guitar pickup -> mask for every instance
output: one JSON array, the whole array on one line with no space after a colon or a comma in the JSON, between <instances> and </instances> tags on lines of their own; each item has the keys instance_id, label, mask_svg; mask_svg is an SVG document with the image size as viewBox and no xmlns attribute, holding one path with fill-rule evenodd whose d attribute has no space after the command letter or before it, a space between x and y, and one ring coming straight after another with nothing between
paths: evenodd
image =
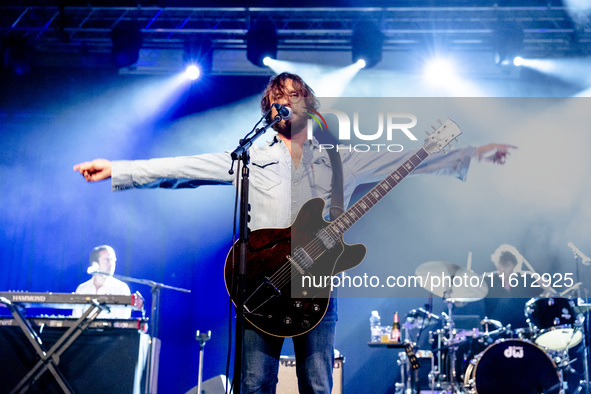
<instances>
[{"instance_id":1,"label":"guitar pickup","mask_svg":"<svg viewBox=\"0 0 591 394\"><path fill-rule=\"evenodd\" d=\"M297 247L293 252L292 256L287 256L287 257L291 264L292 268L296 269L302 276L307 272L307 269L313 265L314 261L306 251L303 247Z\"/></svg>"},{"instance_id":2,"label":"guitar pickup","mask_svg":"<svg viewBox=\"0 0 591 394\"><path fill-rule=\"evenodd\" d=\"M321 241L326 248L326 249L330 249L336 244L336 240L327 232L325 228L323 228L316 234L317 238Z\"/></svg>"}]
</instances>

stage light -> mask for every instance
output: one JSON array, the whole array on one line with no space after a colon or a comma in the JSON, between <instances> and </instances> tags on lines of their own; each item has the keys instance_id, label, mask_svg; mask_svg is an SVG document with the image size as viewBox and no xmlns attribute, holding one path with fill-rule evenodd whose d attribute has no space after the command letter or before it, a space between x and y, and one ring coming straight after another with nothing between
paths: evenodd
<instances>
[{"instance_id":1,"label":"stage light","mask_svg":"<svg viewBox=\"0 0 591 394\"><path fill-rule=\"evenodd\" d=\"M448 80L455 76L454 68L454 64L450 60L443 58L436 58L426 63L424 70L424 75L430 82L438 84Z\"/></svg>"},{"instance_id":2,"label":"stage light","mask_svg":"<svg viewBox=\"0 0 591 394\"><path fill-rule=\"evenodd\" d=\"M276 59L277 55L278 38L276 30L272 22L265 20L261 20L256 22L246 35L247 51L247 59L253 64L260 67L266 66L264 60L265 58Z\"/></svg>"},{"instance_id":3,"label":"stage light","mask_svg":"<svg viewBox=\"0 0 591 394\"><path fill-rule=\"evenodd\" d=\"M119 68L129 67L135 64L139 58L139 51L142 47L143 39L141 31L137 24L132 21L121 21L111 30L112 52L113 63Z\"/></svg>"},{"instance_id":4,"label":"stage light","mask_svg":"<svg viewBox=\"0 0 591 394\"><path fill-rule=\"evenodd\" d=\"M198 79L201 73L201 72L198 66L194 65L189 65L186 69L185 73L186 77L190 80L194 80Z\"/></svg>"},{"instance_id":5,"label":"stage light","mask_svg":"<svg viewBox=\"0 0 591 394\"><path fill-rule=\"evenodd\" d=\"M523 65L524 63L524 59L522 57L518 56L515 56L513 60L513 64L518 67Z\"/></svg>"},{"instance_id":6,"label":"stage light","mask_svg":"<svg viewBox=\"0 0 591 394\"><path fill-rule=\"evenodd\" d=\"M2 62L2 66L7 68L12 73L19 76L28 74L31 70L31 56L33 52L33 48L32 46L25 37L15 36L7 36L2 41L0 58Z\"/></svg>"},{"instance_id":7,"label":"stage light","mask_svg":"<svg viewBox=\"0 0 591 394\"><path fill-rule=\"evenodd\" d=\"M371 68L382 60L382 48L385 37L377 26L372 21L362 21L354 29L351 40L352 50L352 62L355 63L362 59L365 63L365 68Z\"/></svg>"},{"instance_id":8,"label":"stage light","mask_svg":"<svg viewBox=\"0 0 591 394\"><path fill-rule=\"evenodd\" d=\"M493 39L493 45L495 49L495 63L500 66L504 66L513 65L514 58L519 56L522 52L523 48L524 31L518 26L508 25L507 26L503 26L497 29L495 37Z\"/></svg>"},{"instance_id":9,"label":"stage light","mask_svg":"<svg viewBox=\"0 0 591 394\"><path fill-rule=\"evenodd\" d=\"M364 59L360 59L354 64L360 69L362 69L366 67L366 61Z\"/></svg>"},{"instance_id":10,"label":"stage light","mask_svg":"<svg viewBox=\"0 0 591 394\"><path fill-rule=\"evenodd\" d=\"M213 43L209 38L201 36L194 36L185 40L184 44L183 61L187 68L187 77L193 81L201 76L209 74L212 72L213 64ZM195 78L195 68L197 71L197 75Z\"/></svg>"}]
</instances>

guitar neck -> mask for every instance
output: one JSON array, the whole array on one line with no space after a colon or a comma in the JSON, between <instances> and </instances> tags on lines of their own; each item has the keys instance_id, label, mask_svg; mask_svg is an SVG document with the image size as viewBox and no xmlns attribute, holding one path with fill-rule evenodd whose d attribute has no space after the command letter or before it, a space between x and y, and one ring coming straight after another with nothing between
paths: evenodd
<instances>
[{"instance_id":1,"label":"guitar neck","mask_svg":"<svg viewBox=\"0 0 591 394\"><path fill-rule=\"evenodd\" d=\"M423 148L421 148L388 176L380 182L341 215L327 226L327 231L336 236L341 236L384 197L429 156L429 153Z\"/></svg>"}]
</instances>

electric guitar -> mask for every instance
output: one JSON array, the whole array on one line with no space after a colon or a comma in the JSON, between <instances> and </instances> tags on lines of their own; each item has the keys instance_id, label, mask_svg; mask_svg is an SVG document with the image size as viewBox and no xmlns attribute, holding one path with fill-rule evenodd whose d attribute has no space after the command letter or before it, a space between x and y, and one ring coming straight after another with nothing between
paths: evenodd
<instances>
[{"instance_id":1,"label":"electric guitar","mask_svg":"<svg viewBox=\"0 0 591 394\"><path fill-rule=\"evenodd\" d=\"M426 138L424 146L331 223L326 221L322 217L325 203L321 198L311 199L303 205L291 226L286 228L260 229L251 232L247 252L247 269L245 281L244 311L245 319L258 329L271 335L282 337L296 336L306 333L318 324L326 312L331 292L331 277L356 266L364 259L366 247L361 244L347 245L342 238L345 232L431 154L439 152L460 134L462 130L449 118ZM228 254L225 265L225 283L232 300L236 300L232 286L235 270L238 266L240 245L237 241Z\"/></svg>"}]
</instances>

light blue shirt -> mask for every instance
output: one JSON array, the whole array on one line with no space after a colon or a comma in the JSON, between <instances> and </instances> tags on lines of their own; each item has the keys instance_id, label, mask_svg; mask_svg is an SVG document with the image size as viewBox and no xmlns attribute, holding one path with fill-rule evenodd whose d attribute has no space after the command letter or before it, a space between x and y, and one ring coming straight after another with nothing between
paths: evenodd
<instances>
[{"instance_id":1,"label":"light blue shirt","mask_svg":"<svg viewBox=\"0 0 591 394\"><path fill-rule=\"evenodd\" d=\"M291 225L298 211L305 202L315 197L320 197L326 202L325 217L327 217L330 204L332 170L328 153L314 140L308 140L304 145L300 164L296 169L287 147L279 138L275 137L267 146L251 146L250 185L251 229L287 227ZM231 155L227 152L190 156L128 161L114 161L112 165L112 190L123 190L133 188L191 188L211 184L235 184L235 176L227 173L231 166ZM344 202L346 208L355 189L360 184L381 181L417 151L389 152L385 150L378 152L357 152L343 149L339 151L343 165L344 191ZM427 173L453 176L465 181L474 148L455 149L448 154L438 153L429 156L412 174Z\"/></svg>"}]
</instances>

